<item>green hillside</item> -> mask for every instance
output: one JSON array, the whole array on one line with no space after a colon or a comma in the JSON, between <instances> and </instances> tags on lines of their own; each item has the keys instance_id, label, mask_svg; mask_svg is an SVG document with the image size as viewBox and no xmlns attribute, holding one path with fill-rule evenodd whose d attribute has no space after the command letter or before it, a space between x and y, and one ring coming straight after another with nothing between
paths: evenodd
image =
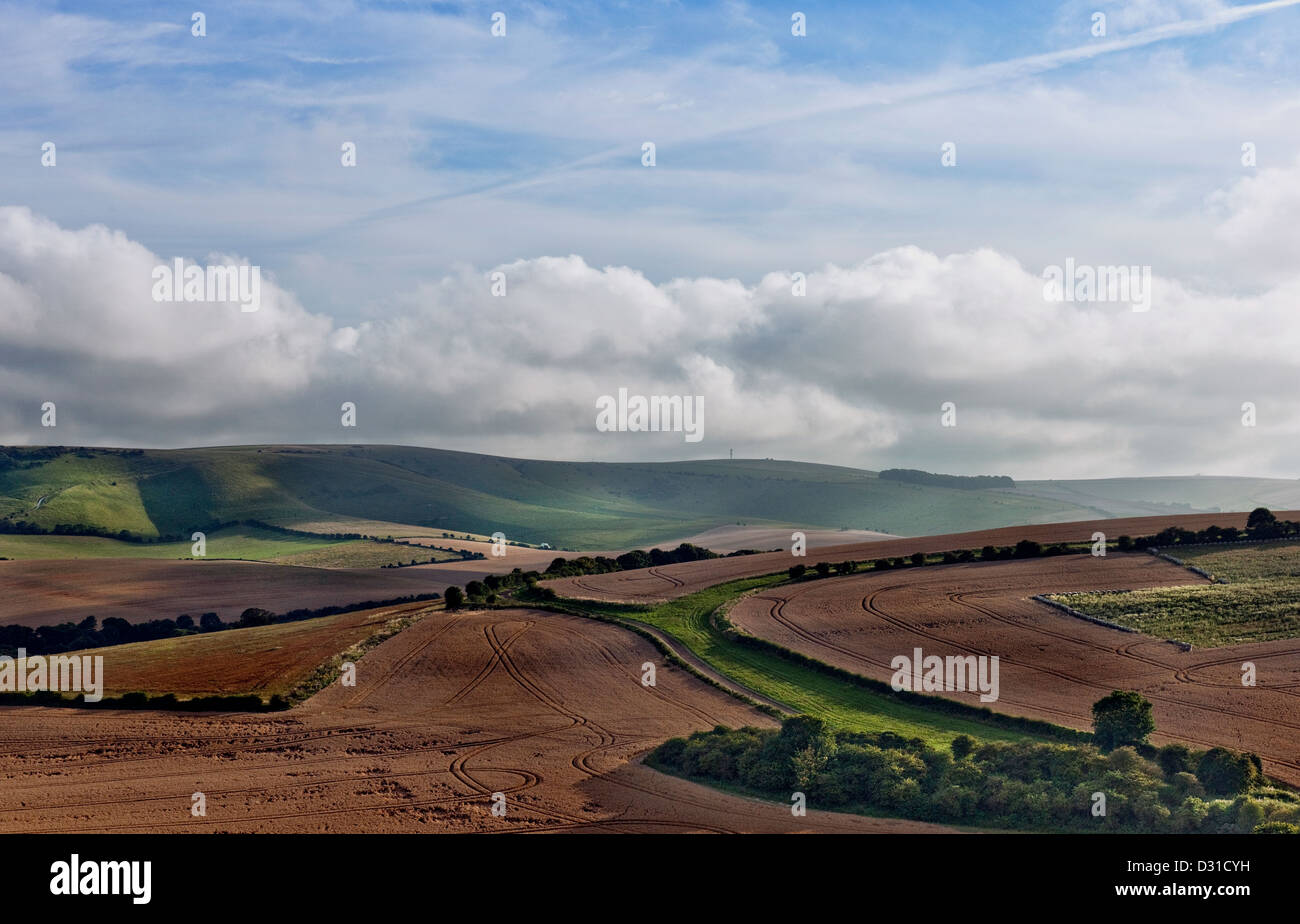
<instances>
[{"instance_id":1,"label":"green hillside","mask_svg":"<svg viewBox=\"0 0 1300 924\"><path fill-rule=\"evenodd\" d=\"M1025 482L1010 488L965 489L881 479L873 472L837 466L774 460L717 460L671 463L589 463L534 461L413 447L342 445L229 447L179 450L16 448L0 449L0 517L50 528L60 524L82 524L152 536L181 534L219 522L256 519L284 526L326 521L344 524L353 519L409 524L432 530L488 534L500 530L511 539L577 549L613 549L651 545L727 524L869 529L909 536L1020 524L1199 509L1247 509L1259 502L1281 509L1300 507L1300 482L1262 479L1124 479L1082 482Z\"/></svg>"}]
</instances>

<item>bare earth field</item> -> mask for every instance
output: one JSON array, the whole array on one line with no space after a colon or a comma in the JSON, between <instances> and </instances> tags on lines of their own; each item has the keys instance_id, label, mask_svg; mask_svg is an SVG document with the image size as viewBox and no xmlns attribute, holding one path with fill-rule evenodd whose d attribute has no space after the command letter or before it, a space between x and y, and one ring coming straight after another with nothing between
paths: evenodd
<instances>
[{"instance_id":1,"label":"bare earth field","mask_svg":"<svg viewBox=\"0 0 1300 924\"><path fill-rule=\"evenodd\" d=\"M332 569L299 567L256 562L128 559L84 559L73 562L42 560L0 562L0 623L36 626L79 621L92 614L101 620L112 615L133 622L215 612L226 622L236 618L248 607L260 607L276 612L393 598L418 593L441 592L451 583L416 567L393 569Z\"/></svg>"},{"instance_id":2,"label":"bare earth field","mask_svg":"<svg viewBox=\"0 0 1300 924\"><path fill-rule=\"evenodd\" d=\"M892 676L891 659L920 647L926 655L997 655L1000 660L1000 699L988 707L1084 729L1091 727L1091 704L1114 689L1137 690L1153 703L1159 741L1181 741L1198 748L1220 745L1259 753L1266 772L1293 784L1300 784L1300 640L1293 639L1184 652L1169 642L1088 623L1028 598L1034 594L1053 591L1129 589L1196 583L1201 580L1183 568L1148 555L1112 553L1105 558L1077 555L1015 561L937 566L824 579L771 590L738 601L729 614L732 622L746 631L843 668L889 683ZM1258 686L1241 685L1241 664L1246 660L1257 664ZM981 706L977 694L952 692L949 696Z\"/></svg>"},{"instance_id":3,"label":"bare earth field","mask_svg":"<svg viewBox=\"0 0 1300 924\"><path fill-rule=\"evenodd\" d=\"M406 595L437 592L513 568L544 570L555 558L583 555L509 546L506 557L410 566L395 569L319 567L252 561L97 558L0 561L0 623L36 626L114 616L134 622L213 612L228 622L251 606L276 612L394 598ZM490 552L491 544L427 537L408 539L418 544ZM419 557L419 550L380 545L385 550L396 549L397 558Z\"/></svg>"},{"instance_id":4,"label":"bare earth field","mask_svg":"<svg viewBox=\"0 0 1300 924\"><path fill-rule=\"evenodd\" d=\"M559 579L547 583L562 596L618 602L648 603L676 598L722 582L783 571L795 563L813 564L819 561L867 560L908 555L915 552L936 552L981 547L987 544L1005 546L1026 538L1040 543L1089 542L1095 530L1104 532L1110 540L1122 535L1137 536L1155 534L1166 527L1175 525L1188 529L1202 529L1210 525L1244 527L1248 513L1221 513L1112 519L1010 527L974 532L876 541L821 548L798 560L785 551L677 564L641 570ZM1277 512L1278 519L1300 519L1300 511Z\"/></svg>"},{"instance_id":5,"label":"bare earth field","mask_svg":"<svg viewBox=\"0 0 1300 924\"><path fill-rule=\"evenodd\" d=\"M429 603L412 603L285 623L111 646L70 653L74 656L99 656L103 658L104 695L111 697L135 691L156 695L172 693L181 699L213 695L259 694L264 700L277 693L287 695L320 666L356 643L384 631L392 621L408 620L434 611Z\"/></svg>"},{"instance_id":6,"label":"bare earth field","mask_svg":"<svg viewBox=\"0 0 1300 924\"><path fill-rule=\"evenodd\" d=\"M331 686L297 709L274 717L11 707L0 708L0 830L7 832L324 832L748 831L917 832L946 830L922 823L815 812L796 819L784 805L739 797L656 773L635 759L663 739L716 725L770 724L773 720L667 664L645 640L610 625L527 609L492 612L434 613L376 648L359 663L356 687ZM656 688L641 686L641 663L659 663ZM495 818L490 810L494 792L506 794L507 816ZM206 818L190 814L194 792L207 795Z\"/></svg>"},{"instance_id":7,"label":"bare earth field","mask_svg":"<svg viewBox=\"0 0 1300 924\"><path fill-rule=\"evenodd\" d=\"M700 533L682 540L723 554L746 549L762 549L789 548L792 528L783 528L748 526L723 526ZM889 534L862 530L809 529L804 531L808 549L854 544L898 537Z\"/></svg>"}]
</instances>

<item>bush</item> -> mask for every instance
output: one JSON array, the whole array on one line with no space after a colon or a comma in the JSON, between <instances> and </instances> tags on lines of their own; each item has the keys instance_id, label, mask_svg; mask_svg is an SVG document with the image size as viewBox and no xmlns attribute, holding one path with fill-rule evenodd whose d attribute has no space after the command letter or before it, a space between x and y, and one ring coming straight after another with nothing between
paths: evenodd
<instances>
[{"instance_id":1,"label":"bush","mask_svg":"<svg viewBox=\"0 0 1300 924\"><path fill-rule=\"evenodd\" d=\"M1137 692L1116 690L1095 703L1092 708L1095 735L1102 750L1109 750L1127 745L1141 745L1155 728L1151 704Z\"/></svg>"},{"instance_id":2,"label":"bush","mask_svg":"<svg viewBox=\"0 0 1300 924\"><path fill-rule=\"evenodd\" d=\"M828 562L820 561L814 566L819 577L828 577L831 571L831 566Z\"/></svg>"},{"instance_id":3,"label":"bush","mask_svg":"<svg viewBox=\"0 0 1300 924\"><path fill-rule=\"evenodd\" d=\"M1203 754L1197 764L1196 775L1209 794L1220 796L1231 796L1247 791L1255 780L1256 769L1249 755L1235 752L1221 747L1215 747Z\"/></svg>"},{"instance_id":4,"label":"bush","mask_svg":"<svg viewBox=\"0 0 1300 924\"><path fill-rule=\"evenodd\" d=\"M1023 830L1097 830L1198 833L1259 830L1271 813L1275 826L1266 831L1291 834L1300 816L1268 795L1207 802L1194 775L1181 770L1167 783L1154 765L1132 746L1119 747L1103 758L1092 745L984 741L958 735L948 751L932 749L922 740L892 733L830 732L821 721L806 716L787 719L779 730L748 728L732 730L723 727L667 742L652 754L649 762L708 779L733 780L784 801L797 788L825 806L861 807L922 820L960 822ZM1106 791L1108 814L1101 821L1088 813L1092 792ZM1255 770L1250 755L1233 755L1239 764Z\"/></svg>"},{"instance_id":5,"label":"bush","mask_svg":"<svg viewBox=\"0 0 1300 924\"><path fill-rule=\"evenodd\" d=\"M1179 744L1171 744L1158 749L1157 761L1167 778L1172 778L1177 774L1189 771L1191 767L1191 752L1186 746Z\"/></svg>"},{"instance_id":6,"label":"bush","mask_svg":"<svg viewBox=\"0 0 1300 924\"><path fill-rule=\"evenodd\" d=\"M1252 833L1259 834L1300 834L1300 827L1292 823L1277 821L1261 823L1254 828Z\"/></svg>"},{"instance_id":7,"label":"bush","mask_svg":"<svg viewBox=\"0 0 1300 924\"><path fill-rule=\"evenodd\" d=\"M788 570L788 574L791 579L795 580L803 578L807 571L806 565L801 564L792 565Z\"/></svg>"},{"instance_id":8,"label":"bush","mask_svg":"<svg viewBox=\"0 0 1300 924\"><path fill-rule=\"evenodd\" d=\"M913 566L924 566L926 563L926 557L925 553L917 551L910 556L910 561Z\"/></svg>"},{"instance_id":9,"label":"bush","mask_svg":"<svg viewBox=\"0 0 1300 924\"><path fill-rule=\"evenodd\" d=\"M1038 557L1042 555L1042 548L1039 543L1026 539L1022 539L1014 546L1013 557L1018 558L1023 558Z\"/></svg>"}]
</instances>

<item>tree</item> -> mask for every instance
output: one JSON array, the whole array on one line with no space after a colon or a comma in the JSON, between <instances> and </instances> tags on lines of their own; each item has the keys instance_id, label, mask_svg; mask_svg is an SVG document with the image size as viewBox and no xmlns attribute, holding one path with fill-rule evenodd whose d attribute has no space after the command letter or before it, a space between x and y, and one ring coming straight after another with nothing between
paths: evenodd
<instances>
[{"instance_id":1,"label":"tree","mask_svg":"<svg viewBox=\"0 0 1300 924\"><path fill-rule=\"evenodd\" d=\"M976 745L975 739L968 735L960 734L953 739L950 746L954 759L961 760L968 756L974 749Z\"/></svg>"},{"instance_id":2,"label":"tree","mask_svg":"<svg viewBox=\"0 0 1300 924\"><path fill-rule=\"evenodd\" d=\"M274 613L263 608L251 607L243 611L239 620L239 625L243 627L268 625L273 621Z\"/></svg>"},{"instance_id":3,"label":"tree","mask_svg":"<svg viewBox=\"0 0 1300 924\"><path fill-rule=\"evenodd\" d=\"M464 594L460 587L454 586L449 586L444 593L444 598L446 609L450 611L460 609L464 603Z\"/></svg>"},{"instance_id":4,"label":"tree","mask_svg":"<svg viewBox=\"0 0 1300 924\"><path fill-rule=\"evenodd\" d=\"M1157 760L1167 778L1172 778L1179 773L1191 770L1191 752L1185 745L1175 743L1162 747L1159 751Z\"/></svg>"},{"instance_id":5,"label":"tree","mask_svg":"<svg viewBox=\"0 0 1300 924\"><path fill-rule=\"evenodd\" d=\"M802 564L797 564L790 567L788 570L789 577L796 580L802 578L805 574L807 570L806 566Z\"/></svg>"},{"instance_id":6,"label":"tree","mask_svg":"<svg viewBox=\"0 0 1300 924\"><path fill-rule=\"evenodd\" d=\"M1255 777L1255 767L1249 755L1235 752L1221 747L1215 747L1203 754L1197 764L1196 775L1209 793L1220 796L1230 796L1243 792L1249 788Z\"/></svg>"},{"instance_id":7,"label":"tree","mask_svg":"<svg viewBox=\"0 0 1300 924\"><path fill-rule=\"evenodd\" d=\"M926 563L926 557L925 553L919 551L912 554L910 557L911 564L915 566L924 566Z\"/></svg>"},{"instance_id":8,"label":"tree","mask_svg":"<svg viewBox=\"0 0 1300 924\"><path fill-rule=\"evenodd\" d=\"M1269 538L1278 534L1278 523L1275 516L1267 507L1257 507L1249 514L1247 522L1247 529L1253 538Z\"/></svg>"},{"instance_id":9,"label":"tree","mask_svg":"<svg viewBox=\"0 0 1300 924\"><path fill-rule=\"evenodd\" d=\"M1136 746L1144 743L1148 735L1156 729L1151 704L1135 691L1116 691L1094 703L1092 708L1094 728L1094 734L1100 747L1106 751L1129 745Z\"/></svg>"},{"instance_id":10,"label":"tree","mask_svg":"<svg viewBox=\"0 0 1300 924\"><path fill-rule=\"evenodd\" d=\"M853 573L857 567L857 563L853 561L843 561L837 567L838 573L843 575Z\"/></svg>"},{"instance_id":11,"label":"tree","mask_svg":"<svg viewBox=\"0 0 1300 924\"><path fill-rule=\"evenodd\" d=\"M1042 553L1042 549L1040 544L1034 541L1026 539L1022 539L1016 544L1013 555L1017 558L1026 558L1039 557Z\"/></svg>"},{"instance_id":12,"label":"tree","mask_svg":"<svg viewBox=\"0 0 1300 924\"><path fill-rule=\"evenodd\" d=\"M1276 523L1276 517L1267 507L1256 507L1248 516L1247 523L1247 529L1253 529L1261 525L1270 525Z\"/></svg>"},{"instance_id":13,"label":"tree","mask_svg":"<svg viewBox=\"0 0 1300 924\"><path fill-rule=\"evenodd\" d=\"M201 615L199 623L200 631L206 632L215 631L222 629L224 625L222 621L215 612L208 612Z\"/></svg>"},{"instance_id":14,"label":"tree","mask_svg":"<svg viewBox=\"0 0 1300 924\"><path fill-rule=\"evenodd\" d=\"M997 548L991 545L987 545L981 548L980 556L982 560L987 561L995 560L998 556L998 552Z\"/></svg>"},{"instance_id":15,"label":"tree","mask_svg":"<svg viewBox=\"0 0 1300 924\"><path fill-rule=\"evenodd\" d=\"M828 562L822 561L815 564L815 569L820 577L826 577L830 574L831 566Z\"/></svg>"}]
</instances>

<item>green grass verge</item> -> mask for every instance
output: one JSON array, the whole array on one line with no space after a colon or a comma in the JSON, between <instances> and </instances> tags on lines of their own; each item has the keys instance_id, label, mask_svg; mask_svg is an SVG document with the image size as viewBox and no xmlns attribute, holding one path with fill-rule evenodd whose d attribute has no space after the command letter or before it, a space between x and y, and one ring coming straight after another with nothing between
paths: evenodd
<instances>
[{"instance_id":1,"label":"green grass verge","mask_svg":"<svg viewBox=\"0 0 1300 924\"><path fill-rule=\"evenodd\" d=\"M436 549L359 539L353 540L293 535L246 525L210 531L206 535L206 560L243 560L319 568L378 568L387 565L408 565L413 559L421 563L461 560L456 553ZM192 559L192 542L145 543L90 536L0 534L0 558L15 560L72 560L85 558Z\"/></svg>"},{"instance_id":2,"label":"green grass verge","mask_svg":"<svg viewBox=\"0 0 1300 924\"><path fill-rule=\"evenodd\" d=\"M165 543L142 543L88 536L0 534L0 556L14 560L33 559L120 558L147 559L167 559L192 558L192 543L188 541ZM346 541L288 535L268 530L242 526L212 531L206 534L206 560L229 559L268 561L284 556L297 555L347 544Z\"/></svg>"}]
</instances>

